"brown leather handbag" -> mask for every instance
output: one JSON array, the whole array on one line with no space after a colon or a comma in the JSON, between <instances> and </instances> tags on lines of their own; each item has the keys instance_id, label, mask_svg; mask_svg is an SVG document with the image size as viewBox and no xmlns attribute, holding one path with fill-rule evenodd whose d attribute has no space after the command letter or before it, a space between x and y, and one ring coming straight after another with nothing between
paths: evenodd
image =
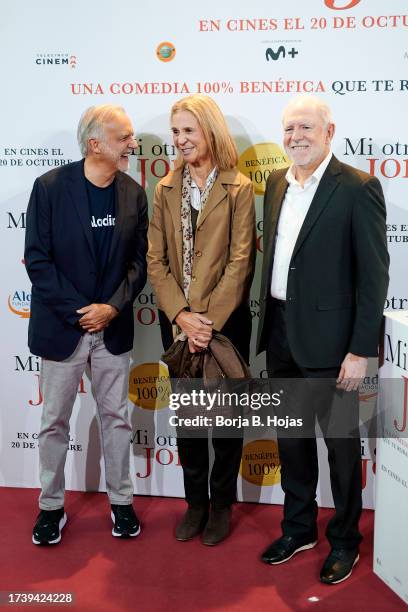
<instances>
[{"instance_id":1,"label":"brown leather handbag","mask_svg":"<svg viewBox=\"0 0 408 612\"><path fill-rule=\"evenodd\" d=\"M251 378L251 373L249 368L243 358L235 347L226 337L215 331L207 349L198 353L190 353L187 340L174 342L171 346L162 356L162 361L167 364L171 377L178 378L204 378L204 384L209 383L215 380L229 379Z\"/></svg>"}]
</instances>

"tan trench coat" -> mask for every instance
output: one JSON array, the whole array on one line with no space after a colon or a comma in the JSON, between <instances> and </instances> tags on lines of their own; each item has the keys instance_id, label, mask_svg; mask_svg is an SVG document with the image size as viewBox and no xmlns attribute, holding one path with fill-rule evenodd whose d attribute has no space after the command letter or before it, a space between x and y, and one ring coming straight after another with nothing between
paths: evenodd
<instances>
[{"instance_id":1,"label":"tan trench coat","mask_svg":"<svg viewBox=\"0 0 408 612\"><path fill-rule=\"evenodd\" d=\"M156 187L152 217L148 234L148 274L158 301L158 307L165 312L169 320L173 321L182 308L190 307L191 311L205 314L213 323L213 329L220 331L234 310L248 299L254 271L256 250L255 215L253 189L251 182L236 169L220 171L198 222L195 235L192 277L188 304L182 289L182 251L181 206L182 168L168 174Z\"/></svg>"}]
</instances>

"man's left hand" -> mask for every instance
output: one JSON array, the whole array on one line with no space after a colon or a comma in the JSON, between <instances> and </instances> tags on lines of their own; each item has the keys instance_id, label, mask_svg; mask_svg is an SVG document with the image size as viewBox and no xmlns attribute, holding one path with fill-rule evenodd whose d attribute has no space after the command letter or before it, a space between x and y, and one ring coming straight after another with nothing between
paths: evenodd
<instances>
[{"instance_id":1,"label":"man's left hand","mask_svg":"<svg viewBox=\"0 0 408 612\"><path fill-rule=\"evenodd\" d=\"M112 319L118 315L118 310L114 307L108 304L96 304L94 303L77 310L77 313L84 315L79 319L79 323L84 330L91 333L101 331L107 327Z\"/></svg>"},{"instance_id":2,"label":"man's left hand","mask_svg":"<svg viewBox=\"0 0 408 612\"><path fill-rule=\"evenodd\" d=\"M338 387L348 391L358 390L360 384L366 375L367 369L368 358L359 356L351 353L348 353L345 357L342 363L339 375L337 379Z\"/></svg>"}]
</instances>

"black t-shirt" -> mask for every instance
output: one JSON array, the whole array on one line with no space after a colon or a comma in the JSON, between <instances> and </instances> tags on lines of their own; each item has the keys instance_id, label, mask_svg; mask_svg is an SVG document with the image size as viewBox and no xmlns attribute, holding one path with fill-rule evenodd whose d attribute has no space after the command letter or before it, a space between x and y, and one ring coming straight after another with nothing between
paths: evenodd
<instances>
[{"instance_id":1,"label":"black t-shirt","mask_svg":"<svg viewBox=\"0 0 408 612\"><path fill-rule=\"evenodd\" d=\"M115 180L107 187L102 188L95 185L86 179L86 183L89 203L90 216L90 220L98 269L98 278L96 295L94 297L94 302L99 302L102 294L103 281L104 275L108 260L111 245L115 222Z\"/></svg>"}]
</instances>

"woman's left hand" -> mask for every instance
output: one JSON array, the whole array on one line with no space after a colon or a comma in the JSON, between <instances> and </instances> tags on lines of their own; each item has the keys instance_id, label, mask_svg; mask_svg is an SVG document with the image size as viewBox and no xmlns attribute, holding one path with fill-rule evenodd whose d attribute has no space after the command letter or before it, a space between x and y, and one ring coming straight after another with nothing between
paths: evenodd
<instances>
[{"instance_id":1,"label":"woman's left hand","mask_svg":"<svg viewBox=\"0 0 408 612\"><path fill-rule=\"evenodd\" d=\"M203 351L208 345L205 347L197 345L192 339L188 339L188 344L190 353L197 353Z\"/></svg>"}]
</instances>

